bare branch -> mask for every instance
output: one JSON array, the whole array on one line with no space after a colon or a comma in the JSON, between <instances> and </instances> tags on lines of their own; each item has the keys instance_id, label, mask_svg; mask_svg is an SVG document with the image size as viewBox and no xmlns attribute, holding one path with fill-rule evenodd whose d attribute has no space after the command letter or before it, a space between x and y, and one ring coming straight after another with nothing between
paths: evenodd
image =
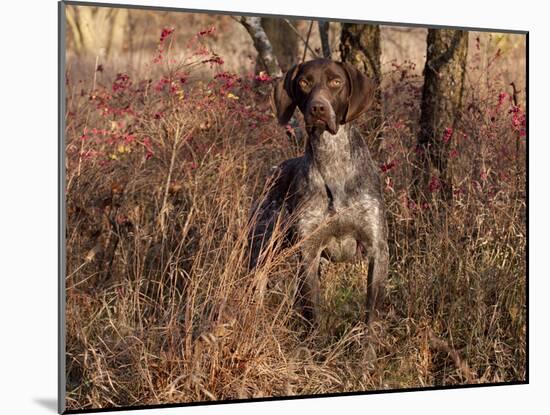
<instances>
[{"instance_id":1,"label":"bare branch","mask_svg":"<svg viewBox=\"0 0 550 415\"><path fill-rule=\"evenodd\" d=\"M298 31L292 24L288 19L283 19L289 26L296 35L306 46L312 54L316 57L318 57L318 54L309 46L307 40L302 37Z\"/></svg>"},{"instance_id":2,"label":"bare branch","mask_svg":"<svg viewBox=\"0 0 550 415\"><path fill-rule=\"evenodd\" d=\"M310 23L307 36L305 43L304 50L301 62L304 62L306 57L308 46L309 48L309 42L312 29L313 25L313 20L311 20Z\"/></svg>"},{"instance_id":3,"label":"bare branch","mask_svg":"<svg viewBox=\"0 0 550 415\"><path fill-rule=\"evenodd\" d=\"M329 36L330 22L325 20L318 20L318 26L322 47L323 57L327 58L331 58L331 50L329 40Z\"/></svg>"}]
</instances>

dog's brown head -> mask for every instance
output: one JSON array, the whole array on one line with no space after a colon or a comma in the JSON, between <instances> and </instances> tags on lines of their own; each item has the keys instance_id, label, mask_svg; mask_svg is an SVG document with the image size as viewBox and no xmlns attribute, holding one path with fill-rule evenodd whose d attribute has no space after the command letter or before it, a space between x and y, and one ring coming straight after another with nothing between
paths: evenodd
<instances>
[{"instance_id":1,"label":"dog's brown head","mask_svg":"<svg viewBox=\"0 0 550 415\"><path fill-rule=\"evenodd\" d=\"M283 78L276 81L273 91L272 102L279 123L287 124L296 108L300 109L304 116L307 131L310 135L314 131L320 133L327 130L332 134L336 134L339 125L354 120L366 111L372 103L375 89L375 83L350 64L337 62L327 59L317 59L293 66Z\"/></svg>"}]
</instances>

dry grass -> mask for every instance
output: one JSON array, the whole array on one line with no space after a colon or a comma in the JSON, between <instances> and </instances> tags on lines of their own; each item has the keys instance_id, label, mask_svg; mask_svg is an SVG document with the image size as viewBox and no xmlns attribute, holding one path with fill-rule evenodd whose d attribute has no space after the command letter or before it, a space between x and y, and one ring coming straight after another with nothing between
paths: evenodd
<instances>
[{"instance_id":1,"label":"dry grass","mask_svg":"<svg viewBox=\"0 0 550 415\"><path fill-rule=\"evenodd\" d=\"M512 105L506 95L498 105L499 92L511 90L502 80L499 64L475 66L480 57L472 56L461 126L453 136L452 172L456 193L453 202L442 209L435 192L426 206L414 208L408 199L412 171L421 79L408 62L387 67L384 85L385 112L384 143L376 158L387 167L382 175L386 188L391 258L385 314L367 338L362 322L364 298L359 288L363 274L358 265L328 265L323 273L323 317L320 329L306 334L291 306L297 270L292 250L276 249L261 269L249 274L246 269L246 226L252 198L260 194L271 166L301 151L288 140L269 113L268 86L229 76L204 82L192 81L194 73L218 73L222 68L202 63L192 50L183 51L191 58L180 68L165 61L156 68L169 79L165 85L121 77L103 72L94 89L69 77L67 83L66 159L67 163L67 408L73 409L372 390L525 380L526 372L526 312L525 139L513 122L522 112L510 113ZM255 290L264 278L269 279L265 299L262 303Z\"/></svg>"}]
</instances>

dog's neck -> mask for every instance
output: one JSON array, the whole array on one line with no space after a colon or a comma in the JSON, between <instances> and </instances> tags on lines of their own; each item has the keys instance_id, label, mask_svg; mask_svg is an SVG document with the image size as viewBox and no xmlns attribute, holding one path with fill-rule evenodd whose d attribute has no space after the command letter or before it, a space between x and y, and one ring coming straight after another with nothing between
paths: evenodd
<instances>
[{"instance_id":1,"label":"dog's neck","mask_svg":"<svg viewBox=\"0 0 550 415\"><path fill-rule=\"evenodd\" d=\"M305 156L309 163L310 169L310 176L318 186L324 186L334 199L342 200L345 199L345 185L347 180L354 175L356 168L353 155L354 149L352 140L351 127L348 123L340 126L336 134L333 135L326 131L320 134L310 134L306 145Z\"/></svg>"},{"instance_id":2,"label":"dog's neck","mask_svg":"<svg viewBox=\"0 0 550 415\"><path fill-rule=\"evenodd\" d=\"M305 150L306 157L314 168L318 169L322 174L326 173L330 173L335 170L340 170L344 167L351 165L352 146L350 133L351 127L348 123L340 126L336 134L333 135L326 131L319 133L314 132L309 135Z\"/></svg>"}]
</instances>

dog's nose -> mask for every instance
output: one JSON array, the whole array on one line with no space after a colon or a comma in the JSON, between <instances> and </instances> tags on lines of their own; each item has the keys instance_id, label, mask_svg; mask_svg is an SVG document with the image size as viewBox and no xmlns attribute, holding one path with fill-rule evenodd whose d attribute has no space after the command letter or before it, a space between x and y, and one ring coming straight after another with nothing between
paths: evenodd
<instances>
[{"instance_id":1,"label":"dog's nose","mask_svg":"<svg viewBox=\"0 0 550 415\"><path fill-rule=\"evenodd\" d=\"M311 106L311 114L316 117L320 117L325 115L326 109L325 105L323 103L319 102L313 102Z\"/></svg>"}]
</instances>

